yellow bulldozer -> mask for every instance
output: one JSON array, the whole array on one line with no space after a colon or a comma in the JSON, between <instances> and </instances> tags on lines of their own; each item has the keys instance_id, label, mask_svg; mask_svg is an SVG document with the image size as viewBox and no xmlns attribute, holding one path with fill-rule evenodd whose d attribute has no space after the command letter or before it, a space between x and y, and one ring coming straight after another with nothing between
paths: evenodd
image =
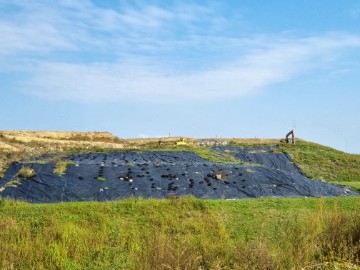
<instances>
[{"instance_id":1,"label":"yellow bulldozer","mask_svg":"<svg viewBox=\"0 0 360 270\"><path fill-rule=\"evenodd\" d=\"M180 140L176 142L176 145L179 146L186 146L191 144L190 140L185 138L181 138Z\"/></svg>"}]
</instances>

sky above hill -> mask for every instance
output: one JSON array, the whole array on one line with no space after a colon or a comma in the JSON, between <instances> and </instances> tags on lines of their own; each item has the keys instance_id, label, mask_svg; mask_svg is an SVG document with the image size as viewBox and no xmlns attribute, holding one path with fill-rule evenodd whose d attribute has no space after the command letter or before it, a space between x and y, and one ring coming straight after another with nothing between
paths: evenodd
<instances>
[{"instance_id":1,"label":"sky above hill","mask_svg":"<svg viewBox=\"0 0 360 270\"><path fill-rule=\"evenodd\" d=\"M360 4L358 0L278 1L253 0L233 1L170 1L76 0L49 1L45 0L0 0L0 129L25 130L108 131L122 138L167 136L269 138L281 138L294 127L297 137L323 144L352 153L360 153Z\"/></svg>"}]
</instances>

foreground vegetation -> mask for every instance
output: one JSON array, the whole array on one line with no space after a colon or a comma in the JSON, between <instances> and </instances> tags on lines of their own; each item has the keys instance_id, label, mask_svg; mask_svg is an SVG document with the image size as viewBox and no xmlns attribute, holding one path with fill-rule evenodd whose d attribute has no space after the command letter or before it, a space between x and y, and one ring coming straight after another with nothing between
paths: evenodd
<instances>
[{"instance_id":1,"label":"foreground vegetation","mask_svg":"<svg viewBox=\"0 0 360 270\"><path fill-rule=\"evenodd\" d=\"M0 199L0 269L302 269L334 269L334 264L341 269L355 269L359 267L360 251L360 198L292 199L269 199L225 201L200 200L190 197L179 199L150 200L132 199L103 203L89 202L83 203L31 204Z\"/></svg>"}]
</instances>

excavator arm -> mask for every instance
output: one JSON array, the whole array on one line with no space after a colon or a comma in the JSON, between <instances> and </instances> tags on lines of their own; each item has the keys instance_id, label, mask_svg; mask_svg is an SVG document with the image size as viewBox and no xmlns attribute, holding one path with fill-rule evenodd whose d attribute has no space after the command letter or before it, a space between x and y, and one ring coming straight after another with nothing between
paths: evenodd
<instances>
[{"instance_id":1,"label":"excavator arm","mask_svg":"<svg viewBox=\"0 0 360 270\"><path fill-rule=\"evenodd\" d=\"M291 134L291 142L294 146L295 144L295 139L294 130L292 129L291 131L287 133L285 139L286 143L290 143L289 137Z\"/></svg>"}]
</instances>

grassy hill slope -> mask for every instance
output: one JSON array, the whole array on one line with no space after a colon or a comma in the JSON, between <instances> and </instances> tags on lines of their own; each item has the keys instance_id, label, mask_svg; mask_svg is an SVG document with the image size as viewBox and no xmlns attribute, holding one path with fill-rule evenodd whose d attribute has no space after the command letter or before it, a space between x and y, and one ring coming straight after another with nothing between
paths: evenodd
<instances>
[{"instance_id":1,"label":"grassy hill slope","mask_svg":"<svg viewBox=\"0 0 360 270\"><path fill-rule=\"evenodd\" d=\"M342 269L357 269L348 267L359 264L360 252L360 197L316 199L268 199L225 201L208 201L187 197L180 199L150 200L132 199L102 203L90 202L80 203L42 204L30 204L0 199L0 269L304 269L316 269L312 265L324 266L320 269L334 269L335 264Z\"/></svg>"},{"instance_id":2,"label":"grassy hill slope","mask_svg":"<svg viewBox=\"0 0 360 270\"><path fill-rule=\"evenodd\" d=\"M281 144L280 151L289 153L294 163L298 165L306 176L318 180L334 183L349 185L360 191L360 155L349 154L324 146L314 143L299 140L295 146L287 144Z\"/></svg>"}]
</instances>

